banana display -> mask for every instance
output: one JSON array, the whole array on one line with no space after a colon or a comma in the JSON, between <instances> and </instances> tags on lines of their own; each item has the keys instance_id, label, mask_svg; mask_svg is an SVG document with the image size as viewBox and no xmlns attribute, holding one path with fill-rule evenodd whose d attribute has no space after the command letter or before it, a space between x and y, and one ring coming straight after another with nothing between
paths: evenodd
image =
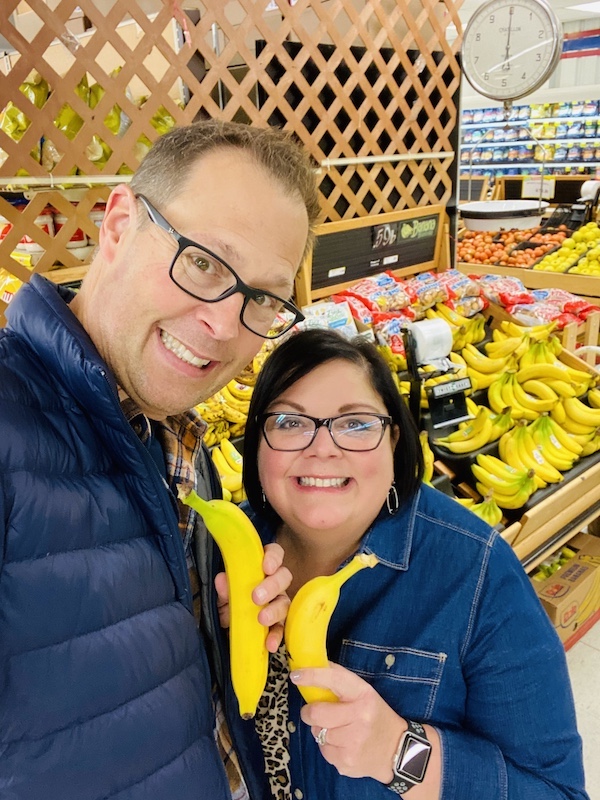
<instances>
[{"instance_id":1,"label":"banana display","mask_svg":"<svg viewBox=\"0 0 600 800\"><path fill-rule=\"evenodd\" d=\"M443 319L450 326L453 342L452 351L460 351L468 344L474 345L482 341L485 337L485 319L482 314L477 314L471 317L466 317L451 309L443 303L437 303L435 307L426 310L426 318L431 319Z\"/></svg>"},{"instance_id":2,"label":"banana display","mask_svg":"<svg viewBox=\"0 0 600 800\"><path fill-rule=\"evenodd\" d=\"M556 323L525 327L503 320L492 332L492 338L479 349L468 342L454 358L463 361L474 388L487 390L487 405L477 405L470 396L466 398L470 421L461 423L452 433L432 440L436 446L456 455L476 453L476 462L470 466L475 486L483 498L481 504L473 503L470 509L483 504L484 518L492 525L502 518L502 510L520 509L535 491L560 482L579 459L600 451L600 387L596 388L599 378L594 371L575 368L559 358L563 347L553 332ZM498 457L477 452L493 441L498 441ZM497 508L486 506L491 500Z\"/></svg>"},{"instance_id":3,"label":"banana display","mask_svg":"<svg viewBox=\"0 0 600 800\"><path fill-rule=\"evenodd\" d=\"M327 632L330 620L339 599L341 586L351 577L359 571L367 567L373 567L379 562L374 554L358 554L341 569L331 575L315 577L304 584L293 598L289 608L285 624L285 642L288 654L290 670L311 667L325 667L329 664L326 646ZM310 686L297 686L305 702L327 701L334 702L338 700L337 696L329 690Z\"/></svg>"},{"instance_id":4,"label":"banana display","mask_svg":"<svg viewBox=\"0 0 600 800\"><path fill-rule=\"evenodd\" d=\"M481 448L487 444L496 441L502 437L514 424L510 408L505 408L499 413L490 413L489 409L483 406L476 406L477 410L474 418L471 422L459 424L459 429L445 437L434 439L434 444L444 448L455 454L464 454L472 452Z\"/></svg>"},{"instance_id":5,"label":"banana display","mask_svg":"<svg viewBox=\"0 0 600 800\"><path fill-rule=\"evenodd\" d=\"M247 499L242 480L243 458L231 441L227 438L222 438L220 442L211 449L211 457L219 475L223 492L223 499L232 501L237 504Z\"/></svg>"},{"instance_id":6,"label":"banana display","mask_svg":"<svg viewBox=\"0 0 600 800\"><path fill-rule=\"evenodd\" d=\"M241 382L238 377L243 377L246 381L248 376L238 376L205 402L197 405L196 409L208 425L204 440L208 447L216 445L223 439L235 438L244 434L251 396L253 391L253 385ZM255 372L251 373L256 377Z\"/></svg>"},{"instance_id":7,"label":"banana display","mask_svg":"<svg viewBox=\"0 0 600 800\"><path fill-rule=\"evenodd\" d=\"M244 720L254 717L259 700L263 693L267 677L269 656L266 646L267 628L258 621L259 608L252 600L252 591L265 578L262 566L264 551L259 535L251 521L237 505L223 500L204 501L192 490L188 492L180 488L179 496L181 501L190 506L201 515L209 532L217 544L223 557L229 589L230 625L230 661L232 684L239 706L240 714ZM303 632L309 639L312 634L308 628Z\"/></svg>"}]
</instances>

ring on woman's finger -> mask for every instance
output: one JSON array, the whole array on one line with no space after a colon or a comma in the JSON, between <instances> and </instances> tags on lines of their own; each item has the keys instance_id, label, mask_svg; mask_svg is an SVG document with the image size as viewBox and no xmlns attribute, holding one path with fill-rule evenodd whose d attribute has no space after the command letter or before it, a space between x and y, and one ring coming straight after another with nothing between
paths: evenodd
<instances>
[{"instance_id":1,"label":"ring on woman's finger","mask_svg":"<svg viewBox=\"0 0 600 800\"><path fill-rule=\"evenodd\" d=\"M315 738L315 742L320 746L322 746L326 744L326 739L327 731L328 729L324 727L319 732Z\"/></svg>"}]
</instances>

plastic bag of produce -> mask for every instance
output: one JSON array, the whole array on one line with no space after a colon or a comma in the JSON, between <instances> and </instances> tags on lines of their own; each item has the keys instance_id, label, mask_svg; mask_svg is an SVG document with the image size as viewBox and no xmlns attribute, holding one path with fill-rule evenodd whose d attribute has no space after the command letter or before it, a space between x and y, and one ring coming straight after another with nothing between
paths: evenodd
<instances>
[{"instance_id":1,"label":"plastic bag of produce","mask_svg":"<svg viewBox=\"0 0 600 800\"><path fill-rule=\"evenodd\" d=\"M31 122L24 112L10 100L0 114L0 129L16 142L20 141ZM26 80L19 87L22 94L35 106L41 109L48 98L49 88L48 84L37 71L32 71ZM39 163L41 155L41 149L39 144L31 150L30 156ZM0 166L5 162L8 156L5 152L0 149ZM18 169L17 175L28 174L24 169Z\"/></svg>"}]
</instances>

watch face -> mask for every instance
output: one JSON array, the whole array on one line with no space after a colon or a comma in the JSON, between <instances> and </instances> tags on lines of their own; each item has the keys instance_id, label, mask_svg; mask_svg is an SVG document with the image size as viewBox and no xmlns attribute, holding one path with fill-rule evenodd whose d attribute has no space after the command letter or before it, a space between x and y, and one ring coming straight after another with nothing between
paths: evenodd
<instances>
[{"instance_id":1,"label":"watch face","mask_svg":"<svg viewBox=\"0 0 600 800\"><path fill-rule=\"evenodd\" d=\"M549 77L559 60L562 48L562 30L557 18L543 0L490 0L478 9L471 18L465 30L462 47L463 71L468 80L475 89L485 96L500 100L517 99L535 90Z\"/></svg>"},{"instance_id":2,"label":"watch face","mask_svg":"<svg viewBox=\"0 0 600 800\"><path fill-rule=\"evenodd\" d=\"M404 742L396 763L396 772L401 773L411 780L417 783L422 782L430 755L431 749L431 745L427 742L408 733L405 737Z\"/></svg>"}]
</instances>

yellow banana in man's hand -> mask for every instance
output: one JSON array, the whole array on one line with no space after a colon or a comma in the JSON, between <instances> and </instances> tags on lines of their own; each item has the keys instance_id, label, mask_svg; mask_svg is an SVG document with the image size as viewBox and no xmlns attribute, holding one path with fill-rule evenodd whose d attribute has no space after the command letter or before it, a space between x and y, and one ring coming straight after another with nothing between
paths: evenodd
<instances>
[{"instance_id":1,"label":"yellow banana in man's hand","mask_svg":"<svg viewBox=\"0 0 600 800\"><path fill-rule=\"evenodd\" d=\"M260 607L254 603L251 596L254 589L265 577L262 566L264 551L259 535L251 521L236 504L223 500L204 501L192 490L188 492L180 486L179 498L185 504L190 506L201 515L209 532L219 547L224 561L229 589L230 627L230 660L232 683L239 705L240 716L244 719L250 719L254 716L267 679L269 655L266 646L268 628L257 621Z\"/></svg>"}]
</instances>

